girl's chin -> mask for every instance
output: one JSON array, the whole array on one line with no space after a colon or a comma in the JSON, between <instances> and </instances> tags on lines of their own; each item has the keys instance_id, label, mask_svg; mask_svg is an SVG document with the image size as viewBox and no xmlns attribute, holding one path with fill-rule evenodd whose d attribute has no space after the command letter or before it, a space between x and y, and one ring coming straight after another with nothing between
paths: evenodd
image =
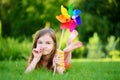
<instances>
[{"instance_id":1,"label":"girl's chin","mask_svg":"<svg viewBox=\"0 0 120 80\"><path fill-rule=\"evenodd\" d=\"M41 55L49 55L49 53L44 53Z\"/></svg>"}]
</instances>

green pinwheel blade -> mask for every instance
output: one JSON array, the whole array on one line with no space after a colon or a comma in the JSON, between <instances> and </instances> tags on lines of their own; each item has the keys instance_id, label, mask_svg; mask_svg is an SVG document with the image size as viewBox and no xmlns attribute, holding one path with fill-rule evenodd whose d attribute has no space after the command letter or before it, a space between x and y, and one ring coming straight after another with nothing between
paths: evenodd
<instances>
[{"instance_id":1,"label":"green pinwheel blade","mask_svg":"<svg viewBox=\"0 0 120 80\"><path fill-rule=\"evenodd\" d=\"M73 14L73 3L71 4L70 5L68 9L68 13L71 17Z\"/></svg>"}]
</instances>

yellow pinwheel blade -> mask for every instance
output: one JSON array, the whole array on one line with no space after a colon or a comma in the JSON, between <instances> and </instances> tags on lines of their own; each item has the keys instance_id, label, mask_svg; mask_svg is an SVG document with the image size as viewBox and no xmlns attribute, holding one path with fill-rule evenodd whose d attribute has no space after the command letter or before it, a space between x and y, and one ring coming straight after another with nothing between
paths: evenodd
<instances>
[{"instance_id":1,"label":"yellow pinwheel blade","mask_svg":"<svg viewBox=\"0 0 120 80\"><path fill-rule=\"evenodd\" d=\"M69 15L67 10L62 4L61 7L61 12L64 16L65 18L70 19L70 15Z\"/></svg>"}]
</instances>

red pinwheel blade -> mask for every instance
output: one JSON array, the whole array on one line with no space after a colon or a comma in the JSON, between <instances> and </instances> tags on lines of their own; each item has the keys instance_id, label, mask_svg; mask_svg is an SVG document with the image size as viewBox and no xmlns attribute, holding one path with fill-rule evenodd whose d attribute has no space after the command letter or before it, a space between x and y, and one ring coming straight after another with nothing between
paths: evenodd
<instances>
[{"instance_id":1,"label":"red pinwheel blade","mask_svg":"<svg viewBox=\"0 0 120 80\"><path fill-rule=\"evenodd\" d=\"M64 23L62 23L60 28L62 29L66 29L70 27L70 23L68 22Z\"/></svg>"}]
</instances>

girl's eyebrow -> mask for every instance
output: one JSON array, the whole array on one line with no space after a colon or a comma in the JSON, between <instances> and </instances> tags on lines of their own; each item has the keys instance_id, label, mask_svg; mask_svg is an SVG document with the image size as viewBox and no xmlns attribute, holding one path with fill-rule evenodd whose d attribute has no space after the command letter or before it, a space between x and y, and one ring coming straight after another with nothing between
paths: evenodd
<instances>
[{"instance_id":1,"label":"girl's eyebrow","mask_svg":"<svg viewBox=\"0 0 120 80\"><path fill-rule=\"evenodd\" d=\"M37 40L38 43L38 41L41 42L41 40Z\"/></svg>"},{"instance_id":2,"label":"girl's eyebrow","mask_svg":"<svg viewBox=\"0 0 120 80\"><path fill-rule=\"evenodd\" d=\"M38 39L38 41L43 41L50 42L54 42L51 40L44 40Z\"/></svg>"},{"instance_id":3,"label":"girl's eyebrow","mask_svg":"<svg viewBox=\"0 0 120 80\"><path fill-rule=\"evenodd\" d=\"M48 42L52 43L54 41L46 41L44 42ZM39 40L37 41L41 42L43 41Z\"/></svg>"},{"instance_id":4,"label":"girl's eyebrow","mask_svg":"<svg viewBox=\"0 0 120 80\"><path fill-rule=\"evenodd\" d=\"M45 41L48 42L53 42L51 41Z\"/></svg>"}]
</instances>

